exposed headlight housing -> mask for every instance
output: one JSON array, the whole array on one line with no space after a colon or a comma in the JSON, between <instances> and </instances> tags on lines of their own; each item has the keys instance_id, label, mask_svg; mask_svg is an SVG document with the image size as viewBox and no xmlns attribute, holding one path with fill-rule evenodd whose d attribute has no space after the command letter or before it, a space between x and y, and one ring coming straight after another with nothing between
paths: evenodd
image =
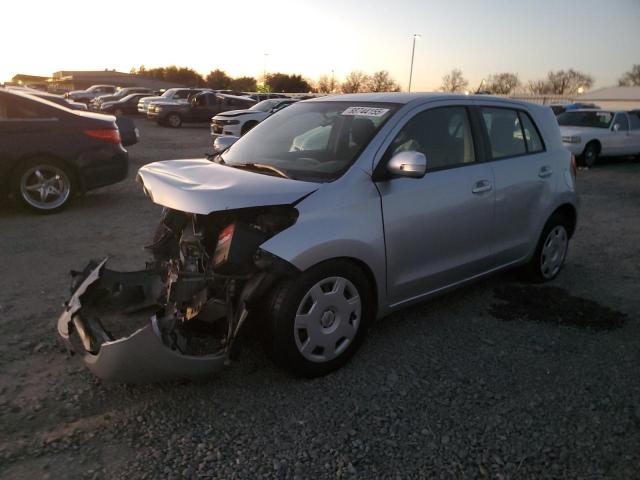
<instances>
[{"instance_id":1,"label":"exposed headlight housing","mask_svg":"<svg viewBox=\"0 0 640 480\"><path fill-rule=\"evenodd\" d=\"M579 136L562 136L562 142L565 143L574 144L578 144L582 142L581 137Z\"/></svg>"},{"instance_id":2,"label":"exposed headlight housing","mask_svg":"<svg viewBox=\"0 0 640 480\"><path fill-rule=\"evenodd\" d=\"M218 120L215 122L224 125L236 125L240 123L239 120Z\"/></svg>"}]
</instances>

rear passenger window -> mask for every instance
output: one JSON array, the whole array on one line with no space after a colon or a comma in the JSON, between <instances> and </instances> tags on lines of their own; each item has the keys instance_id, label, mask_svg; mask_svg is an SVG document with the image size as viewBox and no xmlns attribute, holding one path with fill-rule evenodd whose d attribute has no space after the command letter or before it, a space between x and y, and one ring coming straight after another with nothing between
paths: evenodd
<instances>
[{"instance_id":1,"label":"rear passenger window","mask_svg":"<svg viewBox=\"0 0 640 480\"><path fill-rule=\"evenodd\" d=\"M640 130L640 113L636 114L635 113L631 113L630 112L629 117L631 128L633 130Z\"/></svg>"},{"instance_id":2,"label":"rear passenger window","mask_svg":"<svg viewBox=\"0 0 640 480\"><path fill-rule=\"evenodd\" d=\"M538 132L533 122L527 113L521 111L519 114L523 129L528 153L535 153L543 151L544 147Z\"/></svg>"},{"instance_id":3,"label":"rear passenger window","mask_svg":"<svg viewBox=\"0 0 640 480\"><path fill-rule=\"evenodd\" d=\"M417 151L425 154L427 161L427 170L441 169L475 162L475 154L472 135L466 107L442 107L424 111L416 115L403 127L394 140L390 147L388 156L403 151Z\"/></svg>"},{"instance_id":4,"label":"rear passenger window","mask_svg":"<svg viewBox=\"0 0 640 480\"><path fill-rule=\"evenodd\" d=\"M488 134L493 159L497 159L525 154L526 150L525 142L517 111L503 108L482 108L482 118Z\"/></svg>"}]
</instances>

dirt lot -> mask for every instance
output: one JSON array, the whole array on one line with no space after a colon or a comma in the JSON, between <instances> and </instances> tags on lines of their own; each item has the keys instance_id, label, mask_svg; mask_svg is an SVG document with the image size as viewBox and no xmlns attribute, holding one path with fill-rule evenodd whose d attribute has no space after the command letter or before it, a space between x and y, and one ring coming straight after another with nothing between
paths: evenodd
<instances>
[{"instance_id":1,"label":"dirt lot","mask_svg":"<svg viewBox=\"0 0 640 480\"><path fill-rule=\"evenodd\" d=\"M549 288L520 285L512 274L503 274L384 319L372 328L369 339L351 363L339 372L313 381L294 379L274 367L255 344L246 346L239 362L209 381L140 386L102 385L75 359L66 357L55 334L55 323L68 291L68 270L83 267L88 259L113 254L113 267L138 268L146 258L141 246L148 241L160 209L148 201L134 181L136 168L153 160L198 157L208 150L210 139L206 126L168 130L139 119L143 141L130 149L132 167L128 180L81 197L64 213L41 217L17 209L10 203L0 206L0 322L3 339L0 346L0 478L302 478L639 478L640 462L640 164L627 160L606 161L592 170L579 172L582 211L565 270Z\"/></svg>"}]
</instances>

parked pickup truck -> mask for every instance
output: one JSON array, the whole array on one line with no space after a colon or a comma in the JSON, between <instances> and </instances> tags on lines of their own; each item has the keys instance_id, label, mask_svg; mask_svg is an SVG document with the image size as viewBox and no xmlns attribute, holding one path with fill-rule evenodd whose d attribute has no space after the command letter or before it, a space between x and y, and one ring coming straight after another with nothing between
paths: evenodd
<instances>
[{"instance_id":1,"label":"parked pickup truck","mask_svg":"<svg viewBox=\"0 0 640 480\"><path fill-rule=\"evenodd\" d=\"M167 90L160 96L154 96L142 98L138 103L137 109L139 113L146 115L152 102L169 102L167 101L187 103L190 97L195 94L205 90L206 89L194 88L172 88Z\"/></svg>"},{"instance_id":2,"label":"parked pickup truck","mask_svg":"<svg viewBox=\"0 0 640 480\"><path fill-rule=\"evenodd\" d=\"M181 126L183 122L209 122L212 117L223 111L242 109L247 109L257 102L247 97L234 96L205 91L193 96L188 103L164 102L153 102L150 106L147 113L148 118L156 121L159 125L177 128Z\"/></svg>"}]
</instances>

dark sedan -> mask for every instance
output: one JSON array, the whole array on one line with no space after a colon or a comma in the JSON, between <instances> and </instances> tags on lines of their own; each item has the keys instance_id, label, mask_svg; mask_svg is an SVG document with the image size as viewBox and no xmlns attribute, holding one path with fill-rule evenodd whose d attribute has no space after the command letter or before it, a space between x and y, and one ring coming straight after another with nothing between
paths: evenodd
<instances>
[{"instance_id":1,"label":"dark sedan","mask_svg":"<svg viewBox=\"0 0 640 480\"><path fill-rule=\"evenodd\" d=\"M135 93L126 96L119 100L103 102L100 106L100 113L106 113L113 114L117 116L121 116L125 114L137 114L138 112L137 108L139 100L146 97L155 96L153 93Z\"/></svg>"},{"instance_id":2,"label":"dark sedan","mask_svg":"<svg viewBox=\"0 0 640 480\"><path fill-rule=\"evenodd\" d=\"M118 182L126 178L128 166L128 154L121 144L120 133L113 117L72 110L32 96L0 89L0 194L13 196L26 206L38 212L45 213L57 211L65 207L76 193L83 192Z\"/></svg>"}]
</instances>

